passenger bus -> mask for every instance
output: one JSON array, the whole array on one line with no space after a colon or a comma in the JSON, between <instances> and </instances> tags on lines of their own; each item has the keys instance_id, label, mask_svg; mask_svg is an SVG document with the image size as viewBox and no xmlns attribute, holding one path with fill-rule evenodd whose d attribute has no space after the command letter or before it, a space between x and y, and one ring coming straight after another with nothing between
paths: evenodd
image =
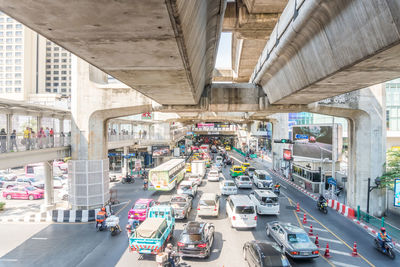
<instances>
[{"instance_id":1,"label":"passenger bus","mask_svg":"<svg viewBox=\"0 0 400 267\"><path fill-rule=\"evenodd\" d=\"M158 191L169 191L175 188L178 183L184 178L185 168L185 159L172 159L150 170L148 175L149 179L149 185L148 189Z\"/></svg>"}]
</instances>

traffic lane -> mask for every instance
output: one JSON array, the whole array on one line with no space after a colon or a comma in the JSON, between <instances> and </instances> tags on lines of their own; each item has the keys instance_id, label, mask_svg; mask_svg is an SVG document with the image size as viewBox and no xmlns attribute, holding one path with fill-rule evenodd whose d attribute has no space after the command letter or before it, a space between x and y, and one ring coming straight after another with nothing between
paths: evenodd
<instances>
[{"instance_id":1,"label":"traffic lane","mask_svg":"<svg viewBox=\"0 0 400 267\"><path fill-rule=\"evenodd\" d=\"M280 214L276 216L274 215L258 215L257 225L256 229L251 230L252 237L245 241L256 240L267 240L275 242L274 238L266 236L266 229L267 223L274 222L272 221L288 222L299 226L298 220L295 215L293 211L295 210L294 206L289 202L289 199L282 195L279 197L280 209ZM298 260L294 260L288 256L289 261L291 262L292 266L332 266L326 260L320 257L313 259ZM239 189L237 194L243 194L248 195L252 192L257 189L254 184L252 189ZM229 168L224 168L223 173L226 179L234 179L230 177Z\"/></svg>"},{"instance_id":2,"label":"traffic lane","mask_svg":"<svg viewBox=\"0 0 400 267\"><path fill-rule=\"evenodd\" d=\"M367 261L378 266L400 266L399 258L393 261L374 248L373 237L360 227L354 224L353 222L339 214L330 208L328 214L321 213L316 207L316 201L305 195L293 187L284 180L280 179L271 172L274 181L279 182L285 186L280 190L288 196L293 199L294 202L299 202L301 207L303 208L335 234L346 243L347 250L350 254L352 251L353 243L357 241L358 252L366 259L365 264L369 265ZM264 165L254 161L250 163L262 169L267 169ZM240 155L236 155L234 156L240 159ZM334 246L334 244L329 244Z\"/></svg>"}]
</instances>

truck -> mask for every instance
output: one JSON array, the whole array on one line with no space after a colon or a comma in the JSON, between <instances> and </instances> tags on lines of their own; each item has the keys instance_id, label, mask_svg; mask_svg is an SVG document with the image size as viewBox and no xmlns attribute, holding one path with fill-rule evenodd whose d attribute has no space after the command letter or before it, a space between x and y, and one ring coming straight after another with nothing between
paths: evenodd
<instances>
[{"instance_id":1,"label":"truck","mask_svg":"<svg viewBox=\"0 0 400 267\"><path fill-rule=\"evenodd\" d=\"M193 160L191 163L191 174L195 175L199 175L199 176L202 180L206 172L206 164L205 160Z\"/></svg>"},{"instance_id":2,"label":"truck","mask_svg":"<svg viewBox=\"0 0 400 267\"><path fill-rule=\"evenodd\" d=\"M149 209L147 217L136 229L134 233L130 236L129 241L129 248L130 252L135 251L140 254L157 254L163 251L167 243L173 236L174 229L175 225L175 218L172 206L162 205L156 205Z\"/></svg>"}]
</instances>

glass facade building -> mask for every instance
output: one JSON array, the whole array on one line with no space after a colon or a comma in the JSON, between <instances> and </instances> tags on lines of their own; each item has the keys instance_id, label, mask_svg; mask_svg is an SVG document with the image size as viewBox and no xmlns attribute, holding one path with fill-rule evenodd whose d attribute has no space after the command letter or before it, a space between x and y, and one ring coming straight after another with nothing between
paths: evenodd
<instances>
[{"instance_id":1,"label":"glass facade building","mask_svg":"<svg viewBox=\"0 0 400 267\"><path fill-rule=\"evenodd\" d=\"M386 90L386 122L387 130L392 131L400 131L400 79L395 79L385 84Z\"/></svg>"}]
</instances>

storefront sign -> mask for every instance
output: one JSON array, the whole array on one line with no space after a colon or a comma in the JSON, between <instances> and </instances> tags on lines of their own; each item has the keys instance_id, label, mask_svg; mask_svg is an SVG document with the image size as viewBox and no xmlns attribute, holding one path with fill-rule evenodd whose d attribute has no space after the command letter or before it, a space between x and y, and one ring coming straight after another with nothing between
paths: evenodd
<instances>
[{"instance_id":1,"label":"storefront sign","mask_svg":"<svg viewBox=\"0 0 400 267\"><path fill-rule=\"evenodd\" d=\"M214 123L198 123L197 126L198 128L205 127L214 127Z\"/></svg>"},{"instance_id":2,"label":"storefront sign","mask_svg":"<svg viewBox=\"0 0 400 267\"><path fill-rule=\"evenodd\" d=\"M145 112L147 113L142 113L141 118L143 120L151 120L153 115L153 113L151 112Z\"/></svg>"},{"instance_id":3,"label":"storefront sign","mask_svg":"<svg viewBox=\"0 0 400 267\"><path fill-rule=\"evenodd\" d=\"M292 151L289 149L284 149L283 152L283 159L288 161L292 160Z\"/></svg>"},{"instance_id":4,"label":"storefront sign","mask_svg":"<svg viewBox=\"0 0 400 267\"><path fill-rule=\"evenodd\" d=\"M400 207L400 179L394 179L394 206L396 207Z\"/></svg>"}]
</instances>

